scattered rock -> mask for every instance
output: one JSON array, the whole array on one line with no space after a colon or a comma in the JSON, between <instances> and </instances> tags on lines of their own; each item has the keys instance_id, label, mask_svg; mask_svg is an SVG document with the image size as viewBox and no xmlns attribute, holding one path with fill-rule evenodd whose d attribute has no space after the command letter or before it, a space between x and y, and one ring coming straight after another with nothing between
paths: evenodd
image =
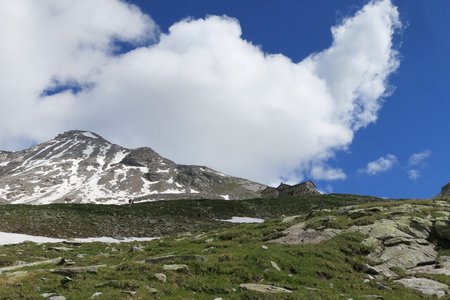
<instances>
[{"instance_id":1,"label":"scattered rock","mask_svg":"<svg viewBox=\"0 0 450 300\"><path fill-rule=\"evenodd\" d=\"M96 292L89 298L93 299L98 297L102 295L104 293L100 292Z\"/></svg>"},{"instance_id":2,"label":"scattered rock","mask_svg":"<svg viewBox=\"0 0 450 300\"><path fill-rule=\"evenodd\" d=\"M383 284L379 282L376 282L376 287L380 290L392 290L392 288L390 288L390 287Z\"/></svg>"},{"instance_id":3,"label":"scattered rock","mask_svg":"<svg viewBox=\"0 0 450 300\"><path fill-rule=\"evenodd\" d=\"M46 250L51 250L61 252L70 252L75 250L73 248L63 247L50 247Z\"/></svg>"},{"instance_id":4,"label":"scattered rock","mask_svg":"<svg viewBox=\"0 0 450 300\"><path fill-rule=\"evenodd\" d=\"M187 265L181 264L173 264L169 265L163 265L163 269L167 271L172 271L183 272L190 273L190 271Z\"/></svg>"},{"instance_id":5,"label":"scattered rock","mask_svg":"<svg viewBox=\"0 0 450 300\"><path fill-rule=\"evenodd\" d=\"M245 290L254 291L264 293L289 293L293 292L287 289L270 285L248 283L247 283L245 284L240 284L240 289Z\"/></svg>"},{"instance_id":6,"label":"scattered rock","mask_svg":"<svg viewBox=\"0 0 450 300\"><path fill-rule=\"evenodd\" d=\"M167 279L167 276L165 274L161 273L156 273L155 272L154 277L161 281L165 283Z\"/></svg>"},{"instance_id":7,"label":"scattered rock","mask_svg":"<svg viewBox=\"0 0 450 300\"><path fill-rule=\"evenodd\" d=\"M49 300L65 300L67 299L63 296L59 295L57 296L52 296L47 299Z\"/></svg>"},{"instance_id":8,"label":"scattered rock","mask_svg":"<svg viewBox=\"0 0 450 300\"><path fill-rule=\"evenodd\" d=\"M281 269L276 262L272 261L271 260L271 264L275 270L280 271L281 271Z\"/></svg>"},{"instance_id":9,"label":"scattered rock","mask_svg":"<svg viewBox=\"0 0 450 300\"><path fill-rule=\"evenodd\" d=\"M145 249L145 247L138 245L140 246L132 246L130 252L143 252Z\"/></svg>"},{"instance_id":10,"label":"scattered rock","mask_svg":"<svg viewBox=\"0 0 450 300\"><path fill-rule=\"evenodd\" d=\"M361 268L361 271L368 274L376 275L380 274L380 271L378 269L367 264L363 264Z\"/></svg>"},{"instance_id":11,"label":"scattered rock","mask_svg":"<svg viewBox=\"0 0 450 300\"><path fill-rule=\"evenodd\" d=\"M146 285L146 289L152 294L157 294L158 292L158 290L154 288L147 286Z\"/></svg>"},{"instance_id":12,"label":"scattered rock","mask_svg":"<svg viewBox=\"0 0 450 300\"><path fill-rule=\"evenodd\" d=\"M4 272L11 271L26 267L32 267L41 265L52 264L58 265L62 263L65 260L61 257L58 257L58 258L29 263L23 263L13 266L0 268L0 274Z\"/></svg>"},{"instance_id":13,"label":"scattered rock","mask_svg":"<svg viewBox=\"0 0 450 300\"><path fill-rule=\"evenodd\" d=\"M400 280L394 281L402 284L407 287L413 289L422 293L426 295L434 295L439 298L444 296L449 293L449 287L445 284L432 280L425 278L405 278Z\"/></svg>"},{"instance_id":14,"label":"scattered rock","mask_svg":"<svg viewBox=\"0 0 450 300\"><path fill-rule=\"evenodd\" d=\"M63 262L64 265L70 265L68 266L76 264L76 262L72 260L68 259L64 259Z\"/></svg>"},{"instance_id":15,"label":"scattered rock","mask_svg":"<svg viewBox=\"0 0 450 300\"><path fill-rule=\"evenodd\" d=\"M167 255L163 256L160 256L149 258L145 260L145 263L150 264L160 263L164 262L183 261L193 261L202 262L206 260L207 259L203 256L197 255Z\"/></svg>"},{"instance_id":16,"label":"scattered rock","mask_svg":"<svg viewBox=\"0 0 450 300\"><path fill-rule=\"evenodd\" d=\"M44 293L40 295L40 296L44 298L48 298L57 294L54 293Z\"/></svg>"}]
</instances>

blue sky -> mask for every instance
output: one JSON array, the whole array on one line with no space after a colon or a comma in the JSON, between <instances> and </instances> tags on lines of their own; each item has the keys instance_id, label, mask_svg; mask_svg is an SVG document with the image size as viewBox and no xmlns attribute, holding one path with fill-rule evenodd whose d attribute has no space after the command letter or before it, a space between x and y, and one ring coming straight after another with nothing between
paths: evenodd
<instances>
[{"instance_id":1,"label":"blue sky","mask_svg":"<svg viewBox=\"0 0 450 300\"><path fill-rule=\"evenodd\" d=\"M93 131L116 143L129 147L150 146L163 155L180 163L206 165L226 173L274 185L283 179L292 183L311 178L326 192L365 194L398 198L424 198L434 196L450 178L449 148L450 79L450 2L438 0L431 5L424 1L388 0L369 1L287 0L283 1L239 0L167 0L163 1L129 0L134 8L119 0L60 2L44 0L37 9L24 0L0 3L0 29L0 38L6 42L0 49L0 149L18 150L49 139L65 130L82 129Z\"/></svg>"},{"instance_id":2,"label":"blue sky","mask_svg":"<svg viewBox=\"0 0 450 300\"><path fill-rule=\"evenodd\" d=\"M318 181L319 187L337 192L366 194L390 197L430 197L436 194L443 185L450 180L450 121L450 34L450 3L444 0L434 1L432 5L424 1L397 1L392 1L398 8L404 28L396 37L395 43L400 55L401 62L399 69L391 76L390 83L394 88L392 95L387 97L379 113L377 122L358 132L348 150L338 152L335 158L331 160L333 165L342 168L347 174L346 180L328 181ZM242 27L244 38L260 45L267 53L282 53L298 62L311 53L327 48L331 42L330 27L342 18L355 13L368 1L244 1L237 0L209 1L179 1L131 1L150 14L164 32L172 24L186 17L201 18L211 14L232 16L238 19ZM369 163L388 154L396 155L398 161L391 169L371 176L357 171ZM411 154L427 151L431 153L419 168L421 176L413 181L407 174L413 168L407 164Z\"/></svg>"}]
</instances>

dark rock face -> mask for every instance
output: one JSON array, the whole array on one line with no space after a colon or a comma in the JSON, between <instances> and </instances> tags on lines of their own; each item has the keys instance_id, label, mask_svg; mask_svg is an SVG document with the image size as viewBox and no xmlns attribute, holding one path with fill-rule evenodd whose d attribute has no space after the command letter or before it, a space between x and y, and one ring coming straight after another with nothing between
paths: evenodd
<instances>
[{"instance_id":1,"label":"dark rock face","mask_svg":"<svg viewBox=\"0 0 450 300\"><path fill-rule=\"evenodd\" d=\"M161 156L150 148L128 149L111 143L95 133L77 130L72 130L59 135L54 139L26 150L14 152L0 151L0 203L26 203L30 204L65 203L88 203L121 204L128 203L129 198L138 201L164 200L190 198L231 199L243 199L260 197L260 193L266 186L246 180L225 175L206 167L181 165Z\"/></svg>"},{"instance_id":2,"label":"dark rock face","mask_svg":"<svg viewBox=\"0 0 450 300\"><path fill-rule=\"evenodd\" d=\"M319 194L314 183L310 180L294 185L290 185L282 183L276 188L268 187L262 191L262 196L265 198L275 198L281 196L293 196L313 194Z\"/></svg>"},{"instance_id":3,"label":"dark rock face","mask_svg":"<svg viewBox=\"0 0 450 300\"><path fill-rule=\"evenodd\" d=\"M448 183L444 186L441 189L440 195L439 193L436 197L437 198L446 199L450 199L450 182Z\"/></svg>"}]
</instances>

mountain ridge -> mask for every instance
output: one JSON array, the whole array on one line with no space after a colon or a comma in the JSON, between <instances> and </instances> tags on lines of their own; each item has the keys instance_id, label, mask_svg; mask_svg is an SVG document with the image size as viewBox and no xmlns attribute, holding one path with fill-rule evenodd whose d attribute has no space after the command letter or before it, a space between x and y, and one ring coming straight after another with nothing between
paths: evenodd
<instances>
[{"instance_id":1,"label":"mountain ridge","mask_svg":"<svg viewBox=\"0 0 450 300\"><path fill-rule=\"evenodd\" d=\"M114 144L95 133L83 130L70 130L58 135L53 139L30 148L14 152L0 151L0 201L15 204L84 203L113 204L125 204L131 199L138 201L167 200L184 198L235 199L246 199L260 197L260 192L267 186L247 180L226 175L205 166L183 165L163 157L149 147L130 149Z\"/></svg>"}]
</instances>

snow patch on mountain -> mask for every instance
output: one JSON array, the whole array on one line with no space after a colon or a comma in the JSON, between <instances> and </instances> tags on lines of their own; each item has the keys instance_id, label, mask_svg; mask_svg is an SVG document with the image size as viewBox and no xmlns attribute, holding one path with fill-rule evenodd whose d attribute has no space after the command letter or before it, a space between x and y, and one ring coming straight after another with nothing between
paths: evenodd
<instances>
[{"instance_id":1,"label":"snow patch on mountain","mask_svg":"<svg viewBox=\"0 0 450 300\"><path fill-rule=\"evenodd\" d=\"M94 133L74 130L61 134L49 141L26 150L15 152L1 152L0 163L0 198L14 204L84 203L115 204L126 204L131 198L141 202L165 199L195 198L242 199L258 197L260 192L265 186L242 179L231 177L211 169L204 167L179 165L161 156L149 148L127 149L111 143Z\"/></svg>"}]
</instances>

